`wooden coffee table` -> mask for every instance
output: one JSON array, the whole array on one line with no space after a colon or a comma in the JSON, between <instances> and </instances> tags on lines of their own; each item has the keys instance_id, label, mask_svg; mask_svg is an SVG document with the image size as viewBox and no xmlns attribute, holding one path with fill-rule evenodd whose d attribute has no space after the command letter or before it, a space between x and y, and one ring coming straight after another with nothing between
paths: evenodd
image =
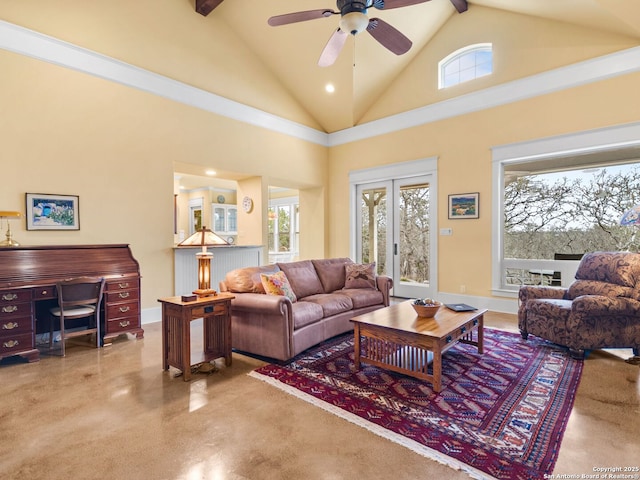
<instances>
[{"instance_id":1,"label":"wooden coffee table","mask_svg":"<svg viewBox=\"0 0 640 480\"><path fill-rule=\"evenodd\" d=\"M410 300L352 318L354 331L355 369L360 369L361 361L384 368L431 382L435 392L440 392L442 387L442 354L458 342L466 343L477 346L478 353L483 354L483 316L487 309L481 309L469 312L455 312L442 306L433 318L425 318L417 316ZM432 363L432 374L428 373L428 363Z\"/></svg>"}]
</instances>

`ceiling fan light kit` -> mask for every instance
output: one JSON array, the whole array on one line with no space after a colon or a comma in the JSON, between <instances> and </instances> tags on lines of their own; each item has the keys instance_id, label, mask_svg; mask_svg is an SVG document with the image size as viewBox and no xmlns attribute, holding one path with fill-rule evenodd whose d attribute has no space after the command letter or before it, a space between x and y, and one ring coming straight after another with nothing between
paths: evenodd
<instances>
[{"instance_id":1,"label":"ceiling fan light kit","mask_svg":"<svg viewBox=\"0 0 640 480\"><path fill-rule=\"evenodd\" d=\"M339 23L339 27L342 31L347 32L353 35L360 33L366 29L369 23L369 20L365 13L358 12L351 12L343 15Z\"/></svg>"}]
</instances>

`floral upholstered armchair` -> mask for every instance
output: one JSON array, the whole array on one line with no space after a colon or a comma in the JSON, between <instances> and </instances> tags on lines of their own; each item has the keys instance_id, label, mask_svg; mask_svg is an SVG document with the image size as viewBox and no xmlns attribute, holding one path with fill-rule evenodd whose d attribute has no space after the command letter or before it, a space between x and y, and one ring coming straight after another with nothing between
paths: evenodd
<instances>
[{"instance_id":1,"label":"floral upholstered armchair","mask_svg":"<svg viewBox=\"0 0 640 480\"><path fill-rule=\"evenodd\" d=\"M634 357L626 361L633 363L640 363L640 254L624 252L595 252L584 255L575 276L576 280L567 288L539 286L521 286L519 293L518 325L522 336L526 341L529 334L537 336L569 348L571 355L582 359L586 350L605 348L632 348Z\"/></svg>"}]
</instances>

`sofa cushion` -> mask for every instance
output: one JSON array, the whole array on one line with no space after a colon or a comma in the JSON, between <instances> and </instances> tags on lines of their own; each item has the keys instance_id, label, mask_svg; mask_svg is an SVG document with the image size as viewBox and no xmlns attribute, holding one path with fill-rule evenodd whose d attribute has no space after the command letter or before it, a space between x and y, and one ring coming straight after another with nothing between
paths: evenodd
<instances>
[{"instance_id":1,"label":"sofa cushion","mask_svg":"<svg viewBox=\"0 0 640 480\"><path fill-rule=\"evenodd\" d=\"M292 305L292 309L294 325L294 330L317 322L323 318L323 310L321 306L315 303L303 301L298 301Z\"/></svg>"},{"instance_id":2,"label":"sofa cushion","mask_svg":"<svg viewBox=\"0 0 640 480\"><path fill-rule=\"evenodd\" d=\"M314 267L310 260L285 263L278 263L279 268L284 271L295 294L298 299L320 293L324 293L322 285Z\"/></svg>"},{"instance_id":3,"label":"sofa cushion","mask_svg":"<svg viewBox=\"0 0 640 480\"><path fill-rule=\"evenodd\" d=\"M325 293L329 293L343 288L345 283L345 265L354 263L350 258L336 258L334 259L329 259L311 260L314 266L322 284Z\"/></svg>"},{"instance_id":4,"label":"sofa cushion","mask_svg":"<svg viewBox=\"0 0 640 480\"><path fill-rule=\"evenodd\" d=\"M381 291L368 288L364 289L358 288L360 289L343 289L340 293L349 297L352 301L354 309L383 304L384 302L384 297Z\"/></svg>"},{"instance_id":5,"label":"sofa cushion","mask_svg":"<svg viewBox=\"0 0 640 480\"><path fill-rule=\"evenodd\" d=\"M368 264L358 264L354 263L345 265L345 281L344 288L346 289L369 288L374 289L376 288L375 267L375 262Z\"/></svg>"},{"instance_id":6,"label":"sofa cushion","mask_svg":"<svg viewBox=\"0 0 640 480\"><path fill-rule=\"evenodd\" d=\"M239 268L228 272L225 277L225 283L229 292L238 293L265 293L260 276L262 274L271 274L281 270L279 268L276 264L263 266Z\"/></svg>"},{"instance_id":7,"label":"sofa cushion","mask_svg":"<svg viewBox=\"0 0 640 480\"><path fill-rule=\"evenodd\" d=\"M271 274L266 274L262 273L260 276L263 287L267 295L279 295L288 297L292 302L296 302L297 299L285 274L282 270Z\"/></svg>"},{"instance_id":8,"label":"sofa cushion","mask_svg":"<svg viewBox=\"0 0 640 480\"><path fill-rule=\"evenodd\" d=\"M320 294L312 295L304 298L305 302L314 303L322 307L324 317L328 317L334 315L353 309L353 302L347 295L343 295L341 291L340 293Z\"/></svg>"},{"instance_id":9,"label":"sofa cushion","mask_svg":"<svg viewBox=\"0 0 640 480\"><path fill-rule=\"evenodd\" d=\"M579 265L575 277L578 280L594 280L604 282L612 283L628 287L635 287L640 278L640 255L635 253L623 252L594 252L585 254Z\"/></svg>"}]
</instances>

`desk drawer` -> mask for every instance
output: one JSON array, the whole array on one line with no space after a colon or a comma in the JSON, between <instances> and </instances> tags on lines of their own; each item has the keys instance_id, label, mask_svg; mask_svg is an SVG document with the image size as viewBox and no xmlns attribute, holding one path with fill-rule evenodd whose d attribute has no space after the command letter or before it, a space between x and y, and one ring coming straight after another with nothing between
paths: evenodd
<instances>
[{"instance_id":1,"label":"desk drawer","mask_svg":"<svg viewBox=\"0 0 640 480\"><path fill-rule=\"evenodd\" d=\"M23 334L18 334L0 338L0 356L4 356L16 354L22 351L34 349L34 338L32 333L25 333Z\"/></svg>"},{"instance_id":2,"label":"desk drawer","mask_svg":"<svg viewBox=\"0 0 640 480\"><path fill-rule=\"evenodd\" d=\"M0 338L10 337L14 335L25 333L29 333L33 331L32 321L32 317L24 317L20 318L0 318Z\"/></svg>"},{"instance_id":3,"label":"desk drawer","mask_svg":"<svg viewBox=\"0 0 640 480\"><path fill-rule=\"evenodd\" d=\"M107 291L107 301L109 304L126 301L137 300L139 299L139 289L135 289L131 290Z\"/></svg>"},{"instance_id":4,"label":"desk drawer","mask_svg":"<svg viewBox=\"0 0 640 480\"><path fill-rule=\"evenodd\" d=\"M106 283L105 288L107 292L113 292L118 291L135 289L139 289L139 278L127 278L125 279L115 280L111 280Z\"/></svg>"},{"instance_id":5,"label":"desk drawer","mask_svg":"<svg viewBox=\"0 0 640 480\"><path fill-rule=\"evenodd\" d=\"M35 301L48 299L52 299L57 298L57 293L55 285L48 285L46 286L36 287L32 288L32 296Z\"/></svg>"},{"instance_id":6,"label":"desk drawer","mask_svg":"<svg viewBox=\"0 0 640 480\"><path fill-rule=\"evenodd\" d=\"M22 303L31 301L31 289L15 289L13 290L4 290L0 291L0 307L8 304Z\"/></svg>"},{"instance_id":7,"label":"desk drawer","mask_svg":"<svg viewBox=\"0 0 640 480\"><path fill-rule=\"evenodd\" d=\"M107 334L112 334L122 332L126 332L132 329L139 328L139 316L128 316L130 317L125 317L107 321L106 330Z\"/></svg>"},{"instance_id":8,"label":"desk drawer","mask_svg":"<svg viewBox=\"0 0 640 480\"><path fill-rule=\"evenodd\" d=\"M32 303L3 302L0 306L0 320L5 321L3 320L25 317L30 317L32 313ZM32 293L28 290L29 296Z\"/></svg>"},{"instance_id":9,"label":"desk drawer","mask_svg":"<svg viewBox=\"0 0 640 480\"><path fill-rule=\"evenodd\" d=\"M136 300L132 302L128 302L115 304L111 305L107 305L106 319L109 320L115 319L123 317L138 316L139 314L139 304Z\"/></svg>"}]
</instances>

